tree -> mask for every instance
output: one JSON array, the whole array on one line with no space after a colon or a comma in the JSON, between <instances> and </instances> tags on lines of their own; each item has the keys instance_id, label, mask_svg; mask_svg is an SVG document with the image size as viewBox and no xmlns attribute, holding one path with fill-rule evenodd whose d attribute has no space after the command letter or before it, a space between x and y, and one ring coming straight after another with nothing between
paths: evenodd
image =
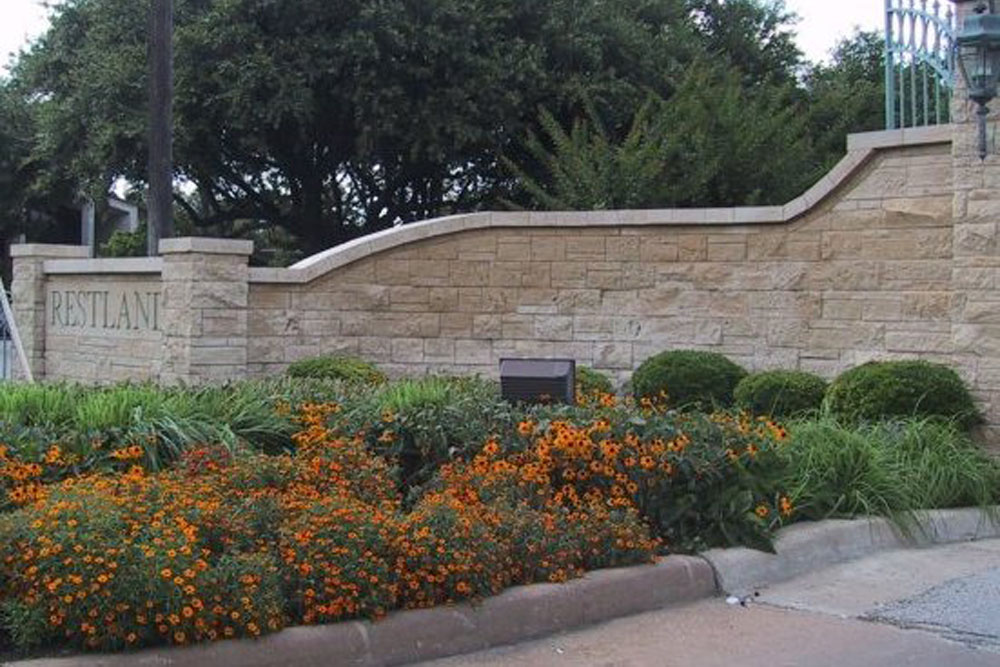
<instances>
[{"instance_id":1,"label":"tree","mask_svg":"<svg viewBox=\"0 0 1000 667\"><path fill-rule=\"evenodd\" d=\"M885 70L884 39L879 33L857 31L852 37L841 41L834 50L831 65L813 65L804 80L809 102L809 130L814 142L818 165L823 172L833 166L845 152L845 136L852 132L873 131L885 128Z\"/></svg>"},{"instance_id":2,"label":"tree","mask_svg":"<svg viewBox=\"0 0 1000 667\"><path fill-rule=\"evenodd\" d=\"M283 227L309 252L330 246L360 233L431 216L489 205L510 188L498 159L536 123L535 110L541 102L566 119L581 91L603 108L628 110L640 104L648 89L662 87L663 72L677 71L697 47L683 0L451 0L304 0L262 3L255 0L178 0L176 11L176 171L195 191L175 199L188 218L202 228ZM49 139L35 150L87 189L101 190L119 175L138 185L145 182L145 0L71 0L58 11L51 30L20 63L14 76L36 95L42 131Z\"/></svg>"},{"instance_id":3,"label":"tree","mask_svg":"<svg viewBox=\"0 0 1000 667\"><path fill-rule=\"evenodd\" d=\"M635 184L601 167L591 172L627 191L592 201L702 205L771 202L794 196L829 153L802 155L810 141L800 119L823 120L807 106L839 87L817 83L814 91L798 85L802 59L792 40L789 15L780 1L754 0L175 0L175 177L184 185L173 193L179 230L265 239L283 250L314 252L382 228L434 216L494 207L507 198L531 204L502 158L526 167L524 174L548 188L545 174L524 138L533 133L550 149L555 127L570 129L579 118L578 144L604 141L603 154L624 157L616 147L666 140L661 176L649 178L651 159L638 162L645 180ZM18 62L10 82L32 123L11 201L28 192L86 194L99 200L119 177L141 189L147 182L147 20L150 0L68 0L57 8L51 29ZM661 99L645 122L636 124L637 111L652 97ZM538 108L548 109L550 122L539 120Z\"/></svg>"},{"instance_id":4,"label":"tree","mask_svg":"<svg viewBox=\"0 0 1000 667\"><path fill-rule=\"evenodd\" d=\"M575 121L568 132L550 114L542 111L541 121L546 137L529 135L526 143L532 162L517 164L508 161L523 189L522 205L553 209L652 208L682 206L717 206L782 204L801 193L815 179L812 148L806 130L806 117L794 100L793 90L787 85L764 85L748 90L741 85L742 73L717 64L696 63L677 83L670 99L653 98L635 114L628 133L618 140L609 133L600 117L591 109L586 118Z\"/></svg>"}]
</instances>

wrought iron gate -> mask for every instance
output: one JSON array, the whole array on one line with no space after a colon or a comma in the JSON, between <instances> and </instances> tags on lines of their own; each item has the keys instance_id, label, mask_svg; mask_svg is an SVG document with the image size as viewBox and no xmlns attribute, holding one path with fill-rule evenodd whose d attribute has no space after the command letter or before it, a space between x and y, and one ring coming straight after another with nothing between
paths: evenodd
<instances>
[{"instance_id":1,"label":"wrought iron gate","mask_svg":"<svg viewBox=\"0 0 1000 667\"><path fill-rule=\"evenodd\" d=\"M949 111L955 73L954 49L954 15L950 2L939 0L885 0L886 14L885 43L885 69L886 123L887 129L933 125L949 122Z\"/></svg>"}]
</instances>

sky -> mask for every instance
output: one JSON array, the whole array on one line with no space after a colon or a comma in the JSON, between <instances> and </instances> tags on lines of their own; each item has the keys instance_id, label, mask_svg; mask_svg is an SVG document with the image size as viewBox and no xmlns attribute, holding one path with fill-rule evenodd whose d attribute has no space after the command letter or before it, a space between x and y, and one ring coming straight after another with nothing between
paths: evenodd
<instances>
[{"instance_id":1,"label":"sky","mask_svg":"<svg viewBox=\"0 0 1000 667\"><path fill-rule=\"evenodd\" d=\"M828 58L831 49L840 38L851 35L856 25L866 29L881 28L884 0L786 0L786 7L800 16L801 20L797 26L800 47L809 60L816 61ZM0 0L0 70L5 70L9 62L11 53L15 53L31 39L43 32L47 24L46 0Z\"/></svg>"}]
</instances>

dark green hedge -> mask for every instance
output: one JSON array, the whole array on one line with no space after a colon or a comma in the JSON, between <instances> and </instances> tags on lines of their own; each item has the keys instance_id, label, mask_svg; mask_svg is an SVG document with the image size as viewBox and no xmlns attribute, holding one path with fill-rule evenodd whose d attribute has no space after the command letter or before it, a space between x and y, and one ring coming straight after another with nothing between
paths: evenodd
<instances>
[{"instance_id":1,"label":"dark green hedge","mask_svg":"<svg viewBox=\"0 0 1000 667\"><path fill-rule=\"evenodd\" d=\"M734 398L737 405L759 415L769 415L777 419L784 419L819 410L822 404L827 388L827 382L820 377L808 372L776 370L753 374L740 381L734 392Z\"/></svg>"},{"instance_id":2,"label":"dark green hedge","mask_svg":"<svg viewBox=\"0 0 1000 667\"><path fill-rule=\"evenodd\" d=\"M745 370L721 354L694 350L675 350L663 352L648 359L635 371L632 380L633 391L636 397L656 398L666 391L670 405L678 408L695 407L711 408L732 406L735 386L748 374Z\"/></svg>"},{"instance_id":3,"label":"dark green hedge","mask_svg":"<svg viewBox=\"0 0 1000 667\"><path fill-rule=\"evenodd\" d=\"M955 371L943 365L922 361L887 361L868 363L845 372L834 381L827 392L827 403L832 415L849 422L874 421L890 417L937 417L956 421L966 429L979 422L980 416L968 389Z\"/></svg>"}]
</instances>

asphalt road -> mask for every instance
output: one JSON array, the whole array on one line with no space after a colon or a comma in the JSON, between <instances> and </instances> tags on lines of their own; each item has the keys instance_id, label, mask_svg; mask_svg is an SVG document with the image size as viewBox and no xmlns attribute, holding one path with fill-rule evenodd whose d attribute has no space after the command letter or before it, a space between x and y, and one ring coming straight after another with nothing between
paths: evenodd
<instances>
[{"instance_id":1,"label":"asphalt road","mask_svg":"<svg viewBox=\"0 0 1000 667\"><path fill-rule=\"evenodd\" d=\"M716 599L619 620L584 630L532 642L422 664L426 667L570 666L603 667L1000 667L1000 539L915 550L892 551L812 573L764 590L743 605Z\"/></svg>"}]
</instances>

